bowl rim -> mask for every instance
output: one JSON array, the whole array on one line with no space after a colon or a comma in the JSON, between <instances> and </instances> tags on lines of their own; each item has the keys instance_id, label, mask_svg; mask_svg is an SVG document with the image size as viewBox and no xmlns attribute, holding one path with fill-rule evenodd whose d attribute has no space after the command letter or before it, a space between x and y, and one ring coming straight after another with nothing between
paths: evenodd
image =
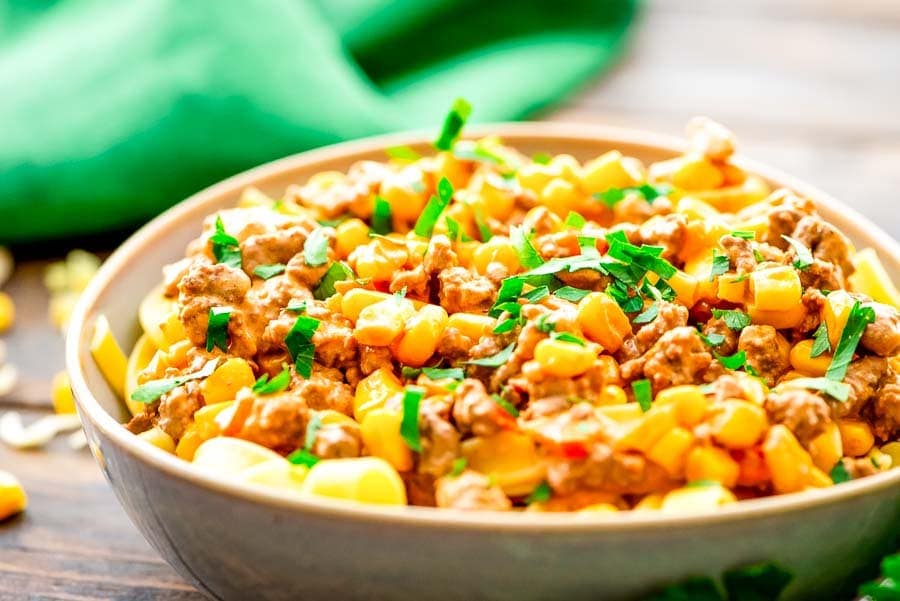
<instances>
[{"instance_id":1,"label":"bowl rim","mask_svg":"<svg viewBox=\"0 0 900 601\"><path fill-rule=\"evenodd\" d=\"M240 189L263 179L328 160L375 151L397 145L419 145L430 142L434 132L419 130L367 137L294 154L253 168L214 184L181 201L137 230L107 259L80 298L70 320L66 338L66 364L79 415L134 459L163 474L229 497L322 518L373 522L411 527L450 527L469 530L584 533L645 531L661 528L697 528L719 523L764 518L787 512L800 512L816 506L831 505L900 486L900 468L832 487L746 500L707 513L685 514L666 514L659 512L625 512L610 514L539 513L471 511L410 506L380 506L326 498L305 497L207 474L181 459L141 440L130 432L101 406L90 390L82 369L80 348L87 333L87 321L105 295L107 286L153 239L164 238L169 225L203 210L205 204L225 193ZM602 144L614 148L624 144L672 154L685 150L684 140L647 131L594 124L554 122L483 123L466 128L465 139L497 134L513 145L518 141L577 142ZM844 220L865 231L874 243L900 262L900 245L885 232L851 208L801 180L763 164L738 156L734 163L778 185L792 189L834 212L840 211Z\"/></svg>"}]
</instances>

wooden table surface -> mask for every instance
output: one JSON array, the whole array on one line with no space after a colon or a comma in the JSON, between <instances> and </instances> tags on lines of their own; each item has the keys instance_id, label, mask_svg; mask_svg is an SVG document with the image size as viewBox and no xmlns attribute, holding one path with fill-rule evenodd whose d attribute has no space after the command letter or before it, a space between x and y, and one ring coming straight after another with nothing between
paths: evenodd
<instances>
[{"instance_id":1,"label":"wooden table surface","mask_svg":"<svg viewBox=\"0 0 900 601\"><path fill-rule=\"evenodd\" d=\"M812 182L871 217L896 238L900 232L900 214L893 205L900 185L900 6L896 0L730 0L659 0L651 3L637 27L630 52L612 72L545 116L550 119L601 122L680 134L683 123L693 114L705 114L728 123L738 134L745 154L775 165ZM0 447L0 468L14 471L24 483L31 501L27 512L0 525L0 599L202 599L156 555L127 519L88 453L71 451L60 439L43 451L19 452ZM21 369L22 381L14 393L0 400L0 411L16 408L33 417L49 411L49 378L62 367L62 338L47 321L47 296L40 280L45 261L33 258L20 263L7 289L16 300L19 313L16 327L5 337L12 361ZM103 251L110 242L85 241L81 246Z\"/></svg>"}]
</instances>

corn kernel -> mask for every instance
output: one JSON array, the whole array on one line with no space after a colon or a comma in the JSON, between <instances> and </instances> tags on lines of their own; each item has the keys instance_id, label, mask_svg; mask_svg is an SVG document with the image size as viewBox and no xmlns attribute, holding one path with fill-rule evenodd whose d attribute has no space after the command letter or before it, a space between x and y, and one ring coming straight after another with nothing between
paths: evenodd
<instances>
[{"instance_id":1,"label":"corn kernel","mask_svg":"<svg viewBox=\"0 0 900 601\"><path fill-rule=\"evenodd\" d=\"M762 447L766 464L771 474L774 489L778 493L786 493L800 491L813 484L815 476L813 474L814 466L810 454L802 447L793 434L787 427L781 424L776 424L768 432Z\"/></svg>"},{"instance_id":2,"label":"corn kernel","mask_svg":"<svg viewBox=\"0 0 900 601\"><path fill-rule=\"evenodd\" d=\"M885 303L900 309L900 294L878 257L874 249L868 247L856 253L851 259L856 271L847 278L852 290L866 295L878 302Z\"/></svg>"},{"instance_id":3,"label":"corn kernel","mask_svg":"<svg viewBox=\"0 0 900 601\"><path fill-rule=\"evenodd\" d=\"M197 447L192 460L193 465L207 472L224 475L234 475L246 469L264 462L277 460L284 461L283 457L271 450L261 445L243 439L218 436L205 441Z\"/></svg>"},{"instance_id":4,"label":"corn kernel","mask_svg":"<svg viewBox=\"0 0 900 601\"><path fill-rule=\"evenodd\" d=\"M746 300L748 292L748 280L742 276L730 274L725 274L718 277L717 298L737 304L744 304Z\"/></svg>"},{"instance_id":5,"label":"corn kernel","mask_svg":"<svg viewBox=\"0 0 900 601\"><path fill-rule=\"evenodd\" d=\"M657 393L654 404L659 407L670 404L675 407L675 416L678 423L684 427L691 428L702 421L708 408L709 402L699 386L691 385L683 385L666 388Z\"/></svg>"},{"instance_id":6,"label":"corn kernel","mask_svg":"<svg viewBox=\"0 0 900 601\"><path fill-rule=\"evenodd\" d=\"M654 406L634 422L631 427L615 444L615 448L621 450L637 450L646 453L665 435L676 427L675 410L671 405Z\"/></svg>"},{"instance_id":7,"label":"corn kernel","mask_svg":"<svg viewBox=\"0 0 900 601\"><path fill-rule=\"evenodd\" d=\"M824 313L824 317L829 337L831 348L836 348L853 307L857 300L844 290L837 290L830 293L826 298Z\"/></svg>"},{"instance_id":8,"label":"corn kernel","mask_svg":"<svg viewBox=\"0 0 900 601\"><path fill-rule=\"evenodd\" d=\"M564 179L558 178L554 178L543 189L539 197L540 202L558 216L563 217L567 215L570 211L577 211L584 198L581 192L577 189L576 185Z\"/></svg>"},{"instance_id":9,"label":"corn kernel","mask_svg":"<svg viewBox=\"0 0 900 601\"><path fill-rule=\"evenodd\" d=\"M649 493L638 501L633 508L632 511L655 511L661 509L664 498L664 494L660 493Z\"/></svg>"},{"instance_id":10,"label":"corn kernel","mask_svg":"<svg viewBox=\"0 0 900 601\"><path fill-rule=\"evenodd\" d=\"M662 512L683 514L690 513L702 513L714 510L719 507L736 502L737 500L733 493L727 488L717 484L704 484L676 489L666 494L660 508Z\"/></svg>"},{"instance_id":11,"label":"corn kernel","mask_svg":"<svg viewBox=\"0 0 900 601\"><path fill-rule=\"evenodd\" d=\"M514 274L521 270L521 267L516 250L512 245L509 239L503 236L494 236L487 242L478 246L473 253L472 264L478 272L483 275L487 273L487 268L490 263L497 262L505 266L510 275Z\"/></svg>"},{"instance_id":12,"label":"corn kernel","mask_svg":"<svg viewBox=\"0 0 900 601\"><path fill-rule=\"evenodd\" d=\"M316 464L309 472L303 484L303 493L308 494L350 500L365 503L396 505L405 505L407 501L404 484L396 470L384 460L376 457L363 457L359 458L324 460Z\"/></svg>"},{"instance_id":13,"label":"corn kernel","mask_svg":"<svg viewBox=\"0 0 900 601\"><path fill-rule=\"evenodd\" d=\"M157 426L138 434L138 437L147 442L169 453L174 454L175 452L175 443L171 436Z\"/></svg>"},{"instance_id":14,"label":"corn kernel","mask_svg":"<svg viewBox=\"0 0 900 601\"><path fill-rule=\"evenodd\" d=\"M840 433L844 454L851 457L859 457L864 455L870 451L874 444L874 437L870 426L864 421L852 419L841 419L837 422Z\"/></svg>"},{"instance_id":15,"label":"corn kernel","mask_svg":"<svg viewBox=\"0 0 900 601\"><path fill-rule=\"evenodd\" d=\"M641 164L635 160L629 161L618 150L612 150L586 163L581 171L581 183L584 190L589 194L599 193L614 188L624 188L636 186L644 180L644 175Z\"/></svg>"},{"instance_id":16,"label":"corn kernel","mask_svg":"<svg viewBox=\"0 0 900 601\"><path fill-rule=\"evenodd\" d=\"M478 341L481 337L490 335L497 322L494 318L487 316L469 313L458 312L450 315L446 326L457 329L460 333L474 341Z\"/></svg>"},{"instance_id":17,"label":"corn kernel","mask_svg":"<svg viewBox=\"0 0 900 601\"><path fill-rule=\"evenodd\" d=\"M685 474L688 481L710 480L717 481L727 488L733 488L737 481L739 473L739 465L727 452L717 447L707 446L696 447L688 453L685 468Z\"/></svg>"},{"instance_id":18,"label":"corn kernel","mask_svg":"<svg viewBox=\"0 0 900 601\"><path fill-rule=\"evenodd\" d=\"M450 152L438 152L434 158L434 173L435 179L439 181L442 177L446 177L451 183L455 189L459 189L463 188L469 178L470 169L465 162L459 160Z\"/></svg>"},{"instance_id":19,"label":"corn kernel","mask_svg":"<svg viewBox=\"0 0 900 601\"><path fill-rule=\"evenodd\" d=\"M900 467L900 441L894 441L881 446L880 451L890 457L893 466Z\"/></svg>"},{"instance_id":20,"label":"corn kernel","mask_svg":"<svg viewBox=\"0 0 900 601\"><path fill-rule=\"evenodd\" d=\"M405 244L395 244L389 241L378 239L357 248L350 254L349 259L358 277L364 279L370 279L376 282L388 282L393 276L406 262L408 258L408 253Z\"/></svg>"},{"instance_id":21,"label":"corn kernel","mask_svg":"<svg viewBox=\"0 0 900 601\"><path fill-rule=\"evenodd\" d=\"M174 300L164 296L162 285L159 285L150 292L141 302L138 309L138 320L143 330L153 341L157 348L167 349L169 344L163 333L161 326L174 310L177 320L177 308Z\"/></svg>"},{"instance_id":22,"label":"corn kernel","mask_svg":"<svg viewBox=\"0 0 900 601\"><path fill-rule=\"evenodd\" d=\"M27 506L27 496L24 489L16 477L12 474L6 471L0 470L0 522L25 510Z\"/></svg>"},{"instance_id":23,"label":"corn kernel","mask_svg":"<svg viewBox=\"0 0 900 601\"><path fill-rule=\"evenodd\" d=\"M820 469L829 472L844 455L843 448L843 444L839 427L836 423L832 422L826 425L826 430L811 440L808 445L809 451L814 464Z\"/></svg>"},{"instance_id":24,"label":"corn kernel","mask_svg":"<svg viewBox=\"0 0 900 601\"><path fill-rule=\"evenodd\" d=\"M727 399L718 406L718 411L711 420L710 429L716 442L729 449L744 449L752 446L760 439L768 424L766 413L763 408L750 402L736 399Z\"/></svg>"},{"instance_id":25,"label":"corn kernel","mask_svg":"<svg viewBox=\"0 0 900 601\"><path fill-rule=\"evenodd\" d=\"M598 400L598 404L603 405L622 405L628 402L627 396L623 388L617 385L605 385Z\"/></svg>"},{"instance_id":26,"label":"corn kernel","mask_svg":"<svg viewBox=\"0 0 900 601\"><path fill-rule=\"evenodd\" d=\"M817 377L824 375L830 365L832 357L830 353L826 353L814 358L811 355L814 340L802 340L794 345L790 352L790 361L793 368L805 375Z\"/></svg>"},{"instance_id":27,"label":"corn kernel","mask_svg":"<svg viewBox=\"0 0 900 601\"><path fill-rule=\"evenodd\" d=\"M579 326L588 338L598 343L612 354L620 348L625 337L631 333L631 325L627 316L613 299L605 293L594 292L587 295L579 302L577 320Z\"/></svg>"},{"instance_id":28,"label":"corn kernel","mask_svg":"<svg viewBox=\"0 0 900 601\"><path fill-rule=\"evenodd\" d=\"M388 367L382 367L360 381L357 386L354 401L354 416L358 422L362 423L367 413L374 409L383 407L389 398L398 394L403 394L404 388L400 381Z\"/></svg>"},{"instance_id":29,"label":"corn kernel","mask_svg":"<svg viewBox=\"0 0 900 601\"><path fill-rule=\"evenodd\" d=\"M754 324L769 325L777 329L790 329L798 326L802 323L806 316L806 311L803 305L799 303L786 310L762 310L753 304L746 305L746 310L751 319Z\"/></svg>"},{"instance_id":30,"label":"corn kernel","mask_svg":"<svg viewBox=\"0 0 900 601\"><path fill-rule=\"evenodd\" d=\"M758 310L767 311L785 311L799 306L802 293L802 286L796 269L791 266L779 266L755 271L750 274L749 281L749 286L753 304Z\"/></svg>"},{"instance_id":31,"label":"corn kernel","mask_svg":"<svg viewBox=\"0 0 900 601\"><path fill-rule=\"evenodd\" d=\"M753 175L747 175L742 182L733 181L740 178L732 165L724 165L723 172L726 179L725 186L709 190L695 191L690 194L701 200L708 203L721 211L735 213L748 206L765 199L771 192L769 185L760 177ZM761 231L762 227L740 227L734 229L751 229L755 231Z\"/></svg>"},{"instance_id":32,"label":"corn kernel","mask_svg":"<svg viewBox=\"0 0 900 601\"><path fill-rule=\"evenodd\" d=\"M345 221L337 225L335 229L335 250L339 259L346 259L353 250L370 242L369 232L369 228L361 219L353 218Z\"/></svg>"},{"instance_id":33,"label":"corn kernel","mask_svg":"<svg viewBox=\"0 0 900 601\"><path fill-rule=\"evenodd\" d=\"M675 274L667 280L668 283L674 291L676 296L675 300L688 308L692 308L696 301L699 283L697 278L680 270L676 270Z\"/></svg>"},{"instance_id":34,"label":"corn kernel","mask_svg":"<svg viewBox=\"0 0 900 601\"><path fill-rule=\"evenodd\" d=\"M293 492L302 492L302 486L309 469L300 465L294 465L282 458L265 461L244 469L235 475L243 482L262 485L266 487Z\"/></svg>"},{"instance_id":35,"label":"corn kernel","mask_svg":"<svg viewBox=\"0 0 900 601\"><path fill-rule=\"evenodd\" d=\"M15 305L10 295L4 292L0 291L0 333L7 331L13 324L15 320Z\"/></svg>"},{"instance_id":36,"label":"corn kernel","mask_svg":"<svg viewBox=\"0 0 900 601\"><path fill-rule=\"evenodd\" d=\"M358 288L349 291L344 294L341 300L341 313L353 321L357 320L362 310L367 307L376 303L390 299L391 295L387 293Z\"/></svg>"},{"instance_id":37,"label":"corn kernel","mask_svg":"<svg viewBox=\"0 0 900 601\"><path fill-rule=\"evenodd\" d=\"M574 377L582 374L589 369L597 357L598 352L596 347L589 345L582 346L577 344L556 339L543 339L536 345L534 355L536 361L547 375L564 378Z\"/></svg>"},{"instance_id":38,"label":"corn kernel","mask_svg":"<svg viewBox=\"0 0 900 601\"><path fill-rule=\"evenodd\" d=\"M685 215L690 220L694 220L702 222L709 220L719 220L721 216L720 212L711 205L699 200L692 196L685 196L678 200L677 207L677 211Z\"/></svg>"},{"instance_id":39,"label":"corn kernel","mask_svg":"<svg viewBox=\"0 0 900 601\"><path fill-rule=\"evenodd\" d=\"M400 430L402 419L402 412L381 407L367 412L361 423L361 436L369 454L383 459L392 465L397 470L402 472L411 470L413 466L413 460L412 453L400 434Z\"/></svg>"},{"instance_id":40,"label":"corn kernel","mask_svg":"<svg viewBox=\"0 0 900 601\"><path fill-rule=\"evenodd\" d=\"M90 346L90 351L98 367L109 385L120 398L124 396L124 388L127 369L127 359L121 347L116 340L111 330L107 318L103 315L98 315L96 319Z\"/></svg>"},{"instance_id":41,"label":"corn kernel","mask_svg":"<svg viewBox=\"0 0 900 601\"><path fill-rule=\"evenodd\" d=\"M63 414L76 412L74 399L70 385L68 373L64 370L57 373L53 378L51 384L51 398L55 413Z\"/></svg>"},{"instance_id":42,"label":"corn kernel","mask_svg":"<svg viewBox=\"0 0 900 601\"><path fill-rule=\"evenodd\" d=\"M392 174L385 178L380 187L380 194L390 205L393 218L401 222L412 222L418 217L425 205L427 199L423 193L417 192L414 188L414 182L422 180L421 171L416 167L410 167L397 174Z\"/></svg>"},{"instance_id":43,"label":"corn kernel","mask_svg":"<svg viewBox=\"0 0 900 601\"><path fill-rule=\"evenodd\" d=\"M683 473L687 454L694 442L695 438L691 432L681 427L676 426L663 435L647 452L647 456L650 460L663 467L672 478L679 478Z\"/></svg>"},{"instance_id":44,"label":"corn kernel","mask_svg":"<svg viewBox=\"0 0 900 601\"><path fill-rule=\"evenodd\" d=\"M415 367L421 367L434 354L441 336L448 322L448 316L445 310L437 305L426 305L407 321L401 334L392 346L393 355L403 364Z\"/></svg>"},{"instance_id":45,"label":"corn kernel","mask_svg":"<svg viewBox=\"0 0 900 601\"><path fill-rule=\"evenodd\" d=\"M462 443L461 448L462 455L466 458L469 467L493 478L496 483L507 495L516 496L529 494L544 478L546 470L537 453L534 442L531 436L509 430L503 430L491 436L470 438Z\"/></svg>"},{"instance_id":46,"label":"corn kernel","mask_svg":"<svg viewBox=\"0 0 900 601\"><path fill-rule=\"evenodd\" d=\"M672 182L675 186L684 190L708 190L718 188L724 183L724 175L720 169L703 156L692 154L687 154L682 157L671 175Z\"/></svg>"},{"instance_id":47,"label":"corn kernel","mask_svg":"<svg viewBox=\"0 0 900 601\"><path fill-rule=\"evenodd\" d=\"M186 430L176 445L175 450L176 456L187 461L192 461L197 449L207 438L196 428L191 425Z\"/></svg>"},{"instance_id":48,"label":"corn kernel","mask_svg":"<svg viewBox=\"0 0 900 601\"><path fill-rule=\"evenodd\" d=\"M231 358L217 367L210 376L201 382L200 389L206 403L213 404L234 399L238 391L245 387L252 387L255 382L255 378L252 369L245 359L237 358Z\"/></svg>"},{"instance_id":49,"label":"corn kernel","mask_svg":"<svg viewBox=\"0 0 900 601\"><path fill-rule=\"evenodd\" d=\"M373 346L388 346L403 332L405 325L415 314L415 308L411 301L404 298L392 297L386 300L365 307L359 314L353 334L357 341L363 344Z\"/></svg>"},{"instance_id":50,"label":"corn kernel","mask_svg":"<svg viewBox=\"0 0 900 601\"><path fill-rule=\"evenodd\" d=\"M530 163L522 166L516 172L516 178L520 186L537 194L540 194L550 181L558 174L554 168L549 165L544 165L536 163Z\"/></svg>"}]
</instances>

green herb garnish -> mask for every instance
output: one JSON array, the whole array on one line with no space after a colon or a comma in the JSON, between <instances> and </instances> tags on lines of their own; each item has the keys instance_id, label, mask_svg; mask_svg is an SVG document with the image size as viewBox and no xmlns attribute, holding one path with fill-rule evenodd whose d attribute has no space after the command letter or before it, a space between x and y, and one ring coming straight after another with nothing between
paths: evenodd
<instances>
[{"instance_id":1,"label":"green herb garnish","mask_svg":"<svg viewBox=\"0 0 900 601\"><path fill-rule=\"evenodd\" d=\"M327 262L328 256L329 238L323 228L317 228L310 233L305 242L303 247L304 259L307 265L313 267L317 267L323 265Z\"/></svg>"},{"instance_id":2,"label":"green herb garnish","mask_svg":"<svg viewBox=\"0 0 900 601\"><path fill-rule=\"evenodd\" d=\"M462 231L459 222L448 216L445 216L445 221L447 229L448 237L452 242L459 241L467 242L472 240L472 238Z\"/></svg>"},{"instance_id":3,"label":"green herb garnish","mask_svg":"<svg viewBox=\"0 0 900 601\"><path fill-rule=\"evenodd\" d=\"M712 313L713 317L723 319L726 326L735 331L739 331L750 325L751 319L749 315L739 310L726 310L712 309Z\"/></svg>"},{"instance_id":4,"label":"green herb garnish","mask_svg":"<svg viewBox=\"0 0 900 601\"><path fill-rule=\"evenodd\" d=\"M467 457L458 457L453 461L449 475L452 477L457 477L463 473L466 469L468 465Z\"/></svg>"},{"instance_id":5,"label":"green herb garnish","mask_svg":"<svg viewBox=\"0 0 900 601\"><path fill-rule=\"evenodd\" d=\"M413 162L419 160L422 156L409 146L402 145L388 148L384 150L389 158Z\"/></svg>"},{"instance_id":6,"label":"green herb garnish","mask_svg":"<svg viewBox=\"0 0 900 601\"><path fill-rule=\"evenodd\" d=\"M453 189L452 185L446 177L442 177L437 188L438 192L438 196L432 196L420 214L414 227L414 231L416 235L427 238L431 236L440 216L451 202L453 193Z\"/></svg>"},{"instance_id":7,"label":"green herb garnish","mask_svg":"<svg viewBox=\"0 0 900 601\"><path fill-rule=\"evenodd\" d=\"M638 193L646 202L651 202L657 198L671 193L672 189L666 185L654 186L646 183L636 187L618 188L611 188L602 192L594 193L593 198L612 208L626 197L627 193Z\"/></svg>"},{"instance_id":8,"label":"green herb garnish","mask_svg":"<svg viewBox=\"0 0 900 601\"><path fill-rule=\"evenodd\" d=\"M465 378L465 374L463 368L446 368L426 367L421 370L427 377L433 380L448 379L461 380Z\"/></svg>"},{"instance_id":9,"label":"green herb garnish","mask_svg":"<svg viewBox=\"0 0 900 601\"><path fill-rule=\"evenodd\" d=\"M755 239L756 235L755 231L745 230L735 230L730 233L730 235L739 238L747 240L751 240Z\"/></svg>"},{"instance_id":10,"label":"green herb garnish","mask_svg":"<svg viewBox=\"0 0 900 601\"><path fill-rule=\"evenodd\" d=\"M794 267L799 270L805 270L814 263L814 259L809 248L801 242L786 235L782 235L781 238L788 242L794 250L797 256L796 260L792 263Z\"/></svg>"},{"instance_id":11,"label":"green herb garnish","mask_svg":"<svg viewBox=\"0 0 900 601\"><path fill-rule=\"evenodd\" d=\"M726 273L730 267L730 262L728 256L721 253L715 249L713 251L713 258L709 280L710 281L714 281L716 277Z\"/></svg>"},{"instance_id":12,"label":"green herb garnish","mask_svg":"<svg viewBox=\"0 0 900 601\"><path fill-rule=\"evenodd\" d=\"M274 264L259 265L253 270L253 274L264 280L267 280L277 275L283 274L287 266L279 262Z\"/></svg>"},{"instance_id":13,"label":"green herb garnish","mask_svg":"<svg viewBox=\"0 0 900 601\"><path fill-rule=\"evenodd\" d=\"M840 402L845 402L849 397L851 390L849 385L844 383L833 380L826 377L820 377L814 378L810 377L794 378L787 383L791 386L797 386L813 390L821 391Z\"/></svg>"},{"instance_id":14,"label":"green herb garnish","mask_svg":"<svg viewBox=\"0 0 900 601\"><path fill-rule=\"evenodd\" d=\"M724 356L717 354L715 354L716 359L726 368L730 370L738 370L746 365L746 353L744 350L740 350L730 356Z\"/></svg>"},{"instance_id":15,"label":"green herb garnish","mask_svg":"<svg viewBox=\"0 0 900 601\"><path fill-rule=\"evenodd\" d=\"M510 240L516 252L521 265L527 269L533 269L545 264L544 260L535 248L531 240L531 234L526 232L522 226L512 226L510 229Z\"/></svg>"},{"instance_id":16,"label":"green herb garnish","mask_svg":"<svg viewBox=\"0 0 900 601\"><path fill-rule=\"evenodd\" d=\"M315 411L307 424L304 440L304 450L312 451L319 431L322 427L322 420L319 413Z\"/></svg>"},{"instance_id":17,"label":"green herb garnish","mask_svg":"<svg viewBox=\"0 0 900 601\"><path fill-rule=\"evenodd\" d=\"M832 361L824 377L838 382L843 381L859 341L868 325L875 321L875 311L870 307L863 307L857 300L849 313L847 321L836 347Z\"/></svg>"},{"instance_id":18,"label":"green herb garnish","mask_svg":"<svg viewBox=\"0 0 900 601\"><path fill-rule=\"evenodd\" d=\"M258 395L268 395L283 391L289 386L291 377L290 370L288 366L284 363L282 371L270 380L268 373L263 374L255 383L251 390Z\"/></svg>"},{"instance_id":19,"label":"green herb garnish","mask_svg":"<svg viewBox=\"0 0 900 601\"><path fill-rule=\"evenodd\" d=\"M372 220L372 229L376 234L385 235L393 231L392 218L392 212L390 204L387 200L380 196L375 196Z\"/></svg>"},{"instance_id":20,"label":"green herb garnish","mask_svg":"<svg viewBox=\"0 0 900 601\"><path fill-rule=\"evenodd\" d=\"M564 226L571 227L577 229L581 229L586 223L586 219L581 215L574 211L569 211L569 212L564 222Z\"/></svg>"},{"instance_id":21,"label":"green herb garnish","mask_svg":"<svg viewBox=\"0 0 900 601\"><path fill-rule=\"evenodd\" d=\"M301 301L291 300L284 310L286 310L298 313L304 313L307 309L307 301L305 300Z\"/></svg>"},{"instance_id":22,"label":"green herb garnish","mask_svg":"<svg viewBox=\"0 0 900 601\"><path fill-rule=\"evenodd\" d=\"M446 151L451 150L455 142L458 138L463 127L471 114L472 108L471 104L462 98L457 98L452 105L450 110L446 116L440 133L434 144L435 148Z\"/></svg>"},{"instance_id":23,"label":"green herb garnish","mask_svg":"<svg viewBox=\"0 0 900 601\"><path fill-rule=\"evenodd\" d=\"M312 452L306 449L298 449L287 456L286 460L295 465L301 465L310 468L317 464L319 462L319 458L315 456Z\"/></svg>"},{"instance_id":24,"label":"green herb garnish","mask_svg":"<svg viewBox=\"0 0 900 601\"><path fill-rule=\"evenodd\" d=\"M531 158L534 163L544 165L549 164L552 158L548 153L543 152L539 152L534 154Z\"/></svg>"},{"instance_id":25,"label":"green herb garnish","mask_svg":"<svg viewBox=\"0 0 900 601\"><path fill-rule=\"evenodd\" d=\"M637 324L644 324L652 322L658 315L660 306L658 301L654 301L647 309L634 318L633 322Z\"/></svg>"},{"instance_id":26,"label":"green herb garnish","mask_svg":"<svg viewBox=\"0 0 900 601\"><path fill-rule=\"evenodd\" d=\"M478 229L481 242L487 242L494 236L484 217L481 208L476 206L474 209L474 219L476 226Z\"/></svg>"},{"instance_id":27,"label":"green herb garnish","mask_svg":"<svg viewBox=\"0 0 900 601\"><path fill-rule=\"evenodd\" d=\"M522 298L526 300L526 303L535 304L548 297L550 293L548 286L540 286L522 295Z\"/></svg>"},{"instance_id":28,"label":"green herb garnish","mask_svg":"<svg viewBox=\"0 0 900 601\"><path fill-rule=\"evenodd\" d=\"M582 347L586 345L586 342L581 338L569 332L555 332L555 331L551 333L551 338L565 342L575 344Z\"/></svg>"},{"instance_id":29,"label":"green herb garnish","mask_svg":"<svg viewBox=\"0 0 900 601\"><path fill-rule=\"evenodd\" d=\"M215 224L215 231L210 237L210 241L212 245L212 251L217 263L221 263L240 270L242 266L242 257L238 239L226 233L221 217L217 216Z\"/></svg>"},{"instance_id":30,"label":"green herb garnish","mask_svg":"<svg viewBox=\"0 0 900 601\"><path fill-rule=\"evenodd\" d=\"M414 386L406 386L402 403L403 413L400 430L401 435L408 447L415 452L421 452L422 448L420 434L419 423L420 403L425 394L425 389Z\"/></svg>"},{"instance_id":31,"label":"green herb garnish","mask_svg":"<svg viewBox=\"0 0 900 601\"><path fill-rule=\"evenodd\" d=\"M212 374L217 365L217 361L213 360L206 363L202 369L195 373L176 377L157 380L147 382L137 388L132 392L131 399L135 401L148 404L154 402L164 394L179 386L184 384L189 381L205 378Z\"/></svg>"},{"instance_id":32,"label":"green herb garnish","mask_svg":"<svg viewBox=\"0 0 900 601\"><path fill-rule=\"evenodd\" d=\"M491 356L467 361L467 364L490 367L498 367L505 364L509 359L515 347L515 341L497 353Z\"/></svg>"},{"instance_id":33,"label":"green herb garnish","mask_svg":"<svg viewBox=\"0 0 900 601\"><path fill-rule=\"evenodd\" d=\"M304 315L300 315L284 339L285 344L290 355L295 364L295 368L298 374L308 379L311 375L315 352L315 347L312 341L313 336L320 324L320 320Z\"/></svg>"},{"instance_id":34,"label":"green herb garnish","mask_svg":"<svg viewBox=\"0 0 900 601\"><path fill-rule=\"evenodd\" d=\"M518 409L508 401L500 396L496 394L492 394L491 397L494 402L510 415L513 417L518 417L519 413Z\"/></svg>"},{"instance_id":35,"label":"green herb garnish","mask_svg":"<svg viewBox=\"0 0 900 601\"><path fill-rule=\"evenodd\" d=\"M232 307L212 307L209 311L206 338L206 349L208 352L217 347L227 353L228 337L228 326L232 311Z\"/></svg>"},{"instance_id":36,"label":"green herb garnish","mask_svg":"<svg viewBox=\"0 0 900 601\"><path fill-rule=\"evenodd\" d=\"M568 286L564 286L552 292L554 295L564 300L577 303L590 293L590 291Z\"/></svg>"},{"instance_id":37,"label":"green herb garnish","mask_svg":"<svg viewBox=\"0 0 900 601\"><path fill-rule=\"evenodd\" d=\"M826 322L823 320L814 333L814 341L811 350L810 357L815 358L827 352L831 351L831 345Z\"/></svg>"},{"instance_id":38,"label":"green herb garnish","mask_svg":"<svg viewBox=\"0 0 900 601\"><path fill-rule=\"evenodd\" d=\"M725 340L725 336L718 333L713 332L707 335L702 333L701 332L700 336L704 343L710 346L718 346L722 344Z\"/></svg>"},{"instance_id":39,"label":"green herb garnish","mask_svg":"<svg viewBox=\"0 0 900 601\"><path fill-rule=\"evenodd\" d=\"M652 400L652 387L650 381L647 379L639 379L641 380L636 380L631 383L632 390L636 400L643 412L647 412L651 408Z\"/></svg>"},{"instance_id":40,"label":"green herb garnish","mask_svg":"<svg viewBox=\"0 0 900 601\"><path fill-rule=\"evenodd\" d=\"M351 279L355 277L355 275L351 268L345 263L341 261L335 261L329 267L313 291L314 298L318 300L324 300L330 297L336 293L335 282Z\"/></svg>"},{"instance_id":41,"label":"green herb garnish","mask_svg":"<svg viewBox=\"0 0 900 601\"><path fill-rule=\"evenodd\" d=\"M536 503L545 503L550 500L552 493L552 489L546 481L542 481L525 499L525 502L530 505Z\"/></svg>"}]
</instances>

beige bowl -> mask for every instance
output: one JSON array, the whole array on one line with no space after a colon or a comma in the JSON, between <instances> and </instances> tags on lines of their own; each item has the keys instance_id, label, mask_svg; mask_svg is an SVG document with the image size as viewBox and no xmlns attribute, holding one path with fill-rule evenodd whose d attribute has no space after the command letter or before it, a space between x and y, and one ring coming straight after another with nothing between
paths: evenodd
<instances>
[{"instance_id":1,"label":"beige bowl","mask_svg":"<svg viewBox=\"0 0 900 601\"><path fill-rule=\"evenodd\" d=\"M827 599L859 569L887 550L900 525L900 469L829 489L742 502L713 514L675 517L646 512L605 516L466 513L426 508L381 508L333 501L302 499L213 477L131 435L121 424L126 412L95 366L88 351L92 325L97 314L106 314L119 341L131 345L139 334L136 316L139 300L159 281L161 266L182 256L186 243L198 234L204 215L235 203L244 187L252 185L274 195L322 170L345 170L358 159L384 159L383 148L404 143L427 153L430 135L399 134L336 145L270 163L210 187L158 217L131 237L104 265L83 296L72 319L67 342L67 367L90 447L120 501L143 535L181 575L214 597L222 599L388 599L601 600L638 599L659 586L696 575L717 576L728 568L765 560L775 561L795 573L790 598ZM614 148L649 162L672 157L683 147L677 141L645 133L579 125L523 123L472 128L471 135L497 134L525 152L570 153L583 160ZM875 246L892 277L900 279L900 246L874 225L816 189L767 167L741 160L742 165L768 179L773 185L790 187L816 200L823 215L845 231L858 246Z\"/></svg>"}]
</instances>

